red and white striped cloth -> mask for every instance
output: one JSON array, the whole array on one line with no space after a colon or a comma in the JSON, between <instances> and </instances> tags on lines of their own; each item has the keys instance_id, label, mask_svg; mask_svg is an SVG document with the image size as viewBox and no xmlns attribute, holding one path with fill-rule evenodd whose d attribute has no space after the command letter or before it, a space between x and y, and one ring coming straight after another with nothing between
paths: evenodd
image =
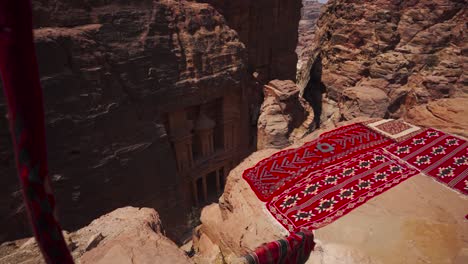
<instances>
[{"instance_id":1,"label":"red and white striped cloth","mask_svg":"<svg viewBox=\"0 0 468 264\"><path fill-rule=\"evenodd\" d=\"M37 62L33 40L31 5L30 0L1 0L0 5L0 72L8 106L8 113L18 173L23 192L24 201L28 212L35 237L47 263L67 264L74 263L63 237L61 229L54 214L55 200L52 192L48 175L44 121L43 99L39 79Z\"/></svg>"}]
</instances>

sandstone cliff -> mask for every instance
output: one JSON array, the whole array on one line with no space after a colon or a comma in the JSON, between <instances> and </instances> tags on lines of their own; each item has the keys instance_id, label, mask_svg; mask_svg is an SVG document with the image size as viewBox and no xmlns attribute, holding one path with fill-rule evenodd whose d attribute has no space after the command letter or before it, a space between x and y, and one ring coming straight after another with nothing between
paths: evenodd
<instances>
[{"instance_id":1,"label":"sandstone cliff","mask_svg":"<svg viewBox=\"0 0 468 264\"><path fill-rule=\"evenodd\" d=\"M303 1L300 0L196 0L199 2L204 2L209 3L225 16L229 26L238 32L240 40L247 46L249 73L257 72L261 81L265 84L270 80L276 79L285 80L295 80L296 74L297 55L295 51L297 45L298 35L298 23L301 17L300 10Z\"/></svg>"},{"instance_id":2,"label":"sandstone cliff","mask_svg":"<svg viewBox=\"0 0 468 264\"><path fill-rule=\"evenodd\" d=\"M303 88L309 77L309 70L320 55L323 68L322 79L328 90L328 97L339 104L338 112L341 120L348 120L358 116L407 117L412 107L426 104L431 101L446 98L465 97L468 91L465 71L466 63L466 1L446 0L428 1L424 0L406 1L347 1L337 0L329 1L320 17L314 43L314 51L308 63L300 73L298 78ZM431 114L431 119L439 117Z\"/></svg>"},{"instance_id":3,"label":"sandstone cliff","mask_svg":"<svg viewBox=\"0 0 468 264\"><path fill-rule=\"evenodd\" d=\"M40 73L45 98L48 148L50 171L57 196L59 210L64 227L69 230L78 228L95 218L116 208L129 205L157 208L173 234L177 226L184 228L187 219L185 215L190 203L190 193L182 188L186 180L177 174L175 158L168 133L167 114L190 106L203 104L230 94L233 99L248 95L246 80L245 45L239 41L236 32L227 26L223 17L213 8L207 4L182 1L121 1L110 3L99 1L60 1L35 0L33 4L36 30L35 34ZM0 242L8 237L13 238L21 231L26 236L29 232L28 222L16 219L24 211L12 159L4 105L0 102L0 144L1 227ZM248 112L249 100L239 100L237 108L241 113L237 124L242 138L239 142L239 152L248 152L249 126Z\"/></svg>"},{"instance_id":4,"label":"sandstone cliff","mask_svg":"<svg viewBox=\"0 0 468 264\"><path fill-rule=\"evenodd\" d=\"M256 123L261 102L261 86L274 78L294 79L297 57L294 52L297 42L297 23L300 18L300 0L186 1L167 0L71 1L32 0L37 51L39 59L41 80L45 95L47 132L50 170L57 197L61 219L66 229L77 229L95 218L116 208L129 205L157 208L168 225L168 234L178 238L186 227L188 210L193 203L191 186L194 180L180 173L182 166L179 159L188 153L177 153L177 131L170 131L185 121L180 127L191 129L190 122L198 121L196 116L201 110L216 113L218 137L216 145L223 143L230 149L223 161L227 164L219 170L226 172L255 148ZM21 193L17 185L7 129L5 106L0 94L0 170L2 191L0 195L0 223L3 227L0 233L0 241L30 234L21 200ZM219 157L202 163L204 167L219 166ZM220 107L228 100L230 105L212 112L210 106ZM256 80L251 76L255 72Z\"/></svg>"}]
</instances>

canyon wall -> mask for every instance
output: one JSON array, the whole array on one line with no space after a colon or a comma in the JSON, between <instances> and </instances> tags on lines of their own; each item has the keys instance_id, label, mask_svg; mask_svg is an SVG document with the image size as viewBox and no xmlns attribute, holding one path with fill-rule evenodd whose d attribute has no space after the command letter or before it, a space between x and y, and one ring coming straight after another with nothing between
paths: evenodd
<instances>
[{"instance_id":1,"label":"canyon wall","mask_svg":"<svg viewBox=\"0 0 468 264\"><path fill-rule=\"evenodd\" d=\"M467 10L465 1L450 0L376 1L350 1L337 0L329 1L319 19L313 50L310 60L298 76L301 87L305 86L309 77L309 71L315 62L321 62L323 69L322 80L327 88L328 98L339 103L337 121L350 119L361 116L384 117L408 117L412 115L413 107L444 98L466 97L467 91L467 79L464 71L467 59L466 52L466 14ZM433 119L439 118L432 114Z\"/></svg>"},{"instance_id":2,"label":"canyon wall","mask_svg":"<svg viewBox=\"0 0 468 264\"><path fill-rule=\"evenodd\" d=\"M259 79L265 84L270 80L276 79L285 80L295 80L296 74L297 55L295 51L297 45L298 33L298 25L301 15L300 11L302 4L302 0L238 0L234 1L230 0L198 0L196 1L209 3L217 9L220 13L224 15L229 26L238 32L240 40L246 45L248 56L248 68L250 73L257 72L259 75Z\"/></svg>"},{"instance_id":3,"label":"canyon wall","mask_svg":"<svg viewBox=\"0 0 468 264\"><path fill-rule=\"evenodd\" d=\"M231 106L225 111L219 111L223 117L234 108L232 121L237 130L237 140L229 161L234 163L249 150L250 128L248 90L246 79L245 46L238 39L236 32L227 26L223 17L208 4L179 1L118 1L110 4L105 1L60 1L35 0L33 4L35 19L35 36L46 109L46 123L50 172L57 197L59 214L65 230L74 230L87 224L93 219L114 209L128 205L158 209L172 236L180 235L177 230L186 230L186 215L192 202L190 178L179 172L176 146L177 132L172 126L172 114L198 107L215 102L226 105L223 99L228 95ZM12 157L6 119L6 107L1 99L0 138L1 224L0 241L29 233L28 223L24 217L24 208ZM225 124L219 122L215 127L224 129Z\"/></svg>"},{"instance_id":4,"label":"canyon wall","mask_svg":"<svg viewBox=\"0 0 468 264\"><path fill-rule=\"evenodd\" d=\"M323 4L316 0L303 0L303 7L301 11L301 19L299 23L299 31L298 45L296 49L296 53L298 54L298 63L297 67L299 71L303 64L307 63L314 49L313 48L316 28L316 24L320 14Z\"/></svg>"},{"instance_id":5,"label":"canyon wall","mask_svg":"<svg viewBox=\"0 0 468 264\"><path fill-rule=\"evenodd\" d=\"M72 231L84 226L97 217L123 206L151 207L158 210L171 238L180 238L183 232L190 230L188 215L192 205L219 191L229 170L255 149L256 122L262 98L262 83L275 78L294 79L297 58L294 52L297 42L297 23L300 17L300 0L254 1L189 1L163 0L75 1L33 0L35 38L45 99L47 136L50 173L57 198L59 215L65 229ZM0 196L0 241L30 235L14 165L7 125L6 107L0 92L0 185L2 189Z\"/></svg>"}]
</instances>

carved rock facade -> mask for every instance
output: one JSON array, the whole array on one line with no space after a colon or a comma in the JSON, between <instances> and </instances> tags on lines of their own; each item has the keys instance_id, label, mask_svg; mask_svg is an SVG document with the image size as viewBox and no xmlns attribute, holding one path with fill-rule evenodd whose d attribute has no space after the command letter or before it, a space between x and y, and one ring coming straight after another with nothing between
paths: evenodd
<instances>
[{"instance_id":1,"label":"carved rock facade","mask_svg":"<svg viewBox=\"0 0 468 264\"><path fill-rule=\"evenodd\" d=\"M37 53L39 59L41 82L44 90L50 173L57 198L60 217L65 229L74 230L88 224L91 220L112 210L127 205L156 208L167 225L168 233L173 238L179 237L182 231L187 229L187 214L193 204L221 192L226 173L256 146L250 140L256 133L252 112L259 107L259 93L247 70L246 46L240 41L236 32L227 25L224 17L208 4L190 1L158 0L119 1L111 4L104 1L55 1L53 6L48 0L34 0L33 4ZM28 224L24 216L24 211L11 153L4 102L0 99L0 183L2 187L0 213L0 241L30 234Z\"/></svg>"}]
</instances>

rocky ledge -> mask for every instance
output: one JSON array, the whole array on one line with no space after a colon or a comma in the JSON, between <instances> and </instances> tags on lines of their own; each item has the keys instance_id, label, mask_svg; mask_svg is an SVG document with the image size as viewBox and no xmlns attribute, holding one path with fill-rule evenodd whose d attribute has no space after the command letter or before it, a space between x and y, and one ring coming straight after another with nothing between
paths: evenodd
<instances>
[{"instance_id":1,"label":"rocky ledge","mask_svg":"<svg viewBox=\"0 0 468 264\"><path fill-rule=\"evenodd\" d=\"M468 199L426 176L419 174L369 201L331 224L315 231L317 246L308 263L313 264L331 264L344 263L348 264L407 263L468 263L468 226L464 217L468 212ZM262 244L282 237L286 232L269 214L249 186L242 178L242 172L278 150L266 149L252 154L230 173L225 191L218 203L210 205L202 211L201 220L202 224L197 230L194 240L194 247L197 252L196 263L213 263L213 261L222 259L228 263L236 263L240 256ZM314 132L291 147L296 147L304 142L312 140L325 130ZM346 121L337 125L345 125Z\"/></svg>"},{"instance_id":2,"label":"rocky ledge","mask_svg":"<svg viewBox=\"0 0 468 264\"><path fill-rule=\"evenodd\" d=\"M160 219L158 214L154 209L144 208L125 207L114 211L95 220L87 226L73 233L65 233L65 237L76 263L87 264L109 263L118 264L149 263L167 263L184 264L193 263L177 245L164 236ZM32 264L40 264L44 263L34 238L3 243L0 247L0 263L9 264L27 263Z\"/></svg>"}]
</instances>

